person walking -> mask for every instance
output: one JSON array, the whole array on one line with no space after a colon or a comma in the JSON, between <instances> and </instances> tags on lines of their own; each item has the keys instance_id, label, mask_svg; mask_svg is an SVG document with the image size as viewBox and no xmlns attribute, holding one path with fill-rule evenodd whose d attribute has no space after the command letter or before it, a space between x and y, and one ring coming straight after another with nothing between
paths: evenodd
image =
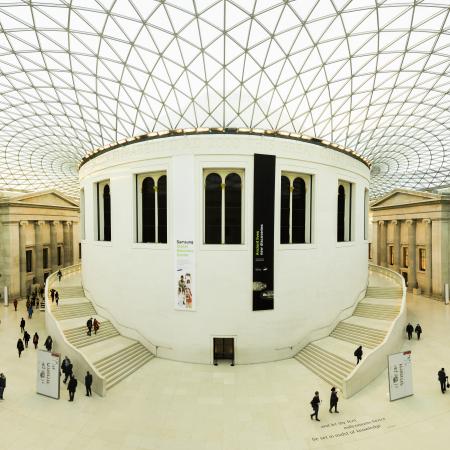
<instances>
[{"instance_id":1,"label":"person walking","mask_svg":"<svg viewBox=\"0 0 450 450\"><path fill-rule=\"evenodd\" d=\"M408 336L408 340L411 340L414 329L414 328L411 323L408 323L406 327L406 331Z\"/></svg>"},{"instance_id":2,"label":"person walking","mask_svg":"<svg viewBox=\"0 0 450 450\"><path fill-rule=\"evenodd\" d=\"M61 270L59 269L57 273L58 278L59 282L61 282L62 274Z\"/></svg>"},{"instance_id":3,"label":"person walking","mask_svg":"<svg viewBox=\"0 0 450 450\"><path fill-rule=\"evenodd\" d=\"M76 376L71 375L68 385L69 397L69 401L73 401L77 386L77 379L74 377Z\"/></svg>"},{"instance_id":4,"label":"person walking","mask_svg":"<svg viewBox=\"0 0 450 450\"><path fill-rule=\"evenodd\" d=\"M316 391L314 396L310 403L312 407L314 412L310 415L311 421L315 415L315 421L320 421L319 417L318 419L318 414L320 402L319 393L320 392Z\"/></svg>"},{"instance_id":5,"label":"person walking","mask_svg":"<svg viewBox=\"0 0 450 450\"><path fill-rule=\"evenodd\" d=\"M23 334L25 329L25 321L23 317L22 316L20 323L20 327L22 335Z\"/></svg>"},{"instance_id":6,"label":"person walking","mask_svg":"<svg viewBox=\"0 0 450 450\"><path fill-rule=\"evenodd\" d=\"M93 320L92 317L88 319L86 324L88 329L87 335L90 336L91 336L92 328L93 324Z\"/></svg>"},{"instance_id":7,"label":"person walking","mask_svg":"<svg viewBox=\"0 0 450 450\"><path fill-rule=\"evenodd\" d=\"M335 387L332 387L331 390L330 403L330 407L329 412L332 413L333 411L332 412L333 406L335 409L334 413L339 413L338 409L337 411L338 397L337 392Z\"/></svg>"},{"instance_id":8,"label":"person walking","mask_svg":"<svg viewBox=\"0 0 450 450\"><path fill-rule=\"evenodd\" d=\"M415 328L415 332L417 335L417 339L420 340L420 336L422 332L422 329L420 325L421 324L417 324Z\"/></svg>"},{"instance_id":9,"label":"person walking","mask_svg":"<svg viewBox=\"0 0 450 450\"><path fill-rule=\"evenodd\" d=\"M93 378L89 371L87 371L85 378L86 396L92 396L91 387Z\"/></svg>"},{"instance_id":10,"label":"person walking","mask_svg":"<svg viewBox=\"0 0 450 450\"><path fill-rule=\"evenodd\" d=\"M18 301L16 298L13 302L13 303L15 310L16 311L17 311Z\"/></svg>"},{"instance_id":11,"label":"person walking","mask_svg":"<svg viewBox=\"0 0 450 450\"><path fill-rule=\"evenodd\" d=\"M44 344L47 350L47 351L51 351L52 349L52 339L49 335L46 339L45 343Z\"/></svg>"},{"instance_id":12,"label":"person walking","mask_svg":"<svg viewBox=\"0 0 450 450\"><path fill-rule=\"evenodd\" d=\"M2 373L0 373L0 400L3 400L3 394L6 387L6 378L4 374Z\"/></svg>"},{"instance_id":13,"label":"person walking","mask_svg":"<svg viewBox=\"0 0 450 450\"><path fill-rule=\"evenodd\" d=\"M39 336L37 332L36 331L33 337L33 340L32 341L34 345L34 348L37 349L39 340Z\"/></svg>"},{"instance_id":14,"label":"person walking","mask_svg":"<svg viewBox=\"0 0 450 450\"><path fill-rule=\"evenodd\" d=\"M357 359L357 363L355 364L359 364L359 363L362 358L363 353L362 346L360 346L355 350L354 355Z\"/></svg>"},{"instance_id":15,"label":"person walking","mask_svg":"<svg viewBox=\"0 0 450 450\"><path fill-rule=\"evenodd\" d=\"M59 304L59 295L58 291L55 291L55 298L56 306L60 305Z\"/></svg>"},{"instance_id":16,"label":"person walking","mask_svg":"<svg viewBox=\"0 0 450 450\"><path fill-rule=\"evenodd\" d=\"M28 318L31 319L32 319L33 312L33 308L31 304L28 309Z\"/></svg>"},{"instance_id":17,"label":"person walking","mask_svg":"<svg viewBox=\"0 0 450 450\"><path fill-rule=\"evenodd\" d=\"M98 330L99 330L100 325L98 320L95 318L93 322L93 324L94 334L96 335Z\"/></svg>"},{"instance_id":18,"label":"person walking","mask_svg":"<svg viewBox=\"0 0 450 450\"><path fill-rule=\"evenodd\" d=\"M61 370L65 377L63 381L63 383L67 383L66 382L69 377L68 372L67 374L68 367L70 363L70 359L66 356L65 356L62 362L61 366Z\"/></svg>"},{"instance_id":19,"label":"person walking","mask_svg":"<svg viewBox=\"0 0 450 450\"><path fill-rule=\"evenodd\" d=\"M23 336L25 347L26 348L28 348L28 344L31 338L30 334L25 330L24 333L24 338Z\"/></svg>"},{"instance_id":20,"label":"person walking","mask_svg":"<svg viewBox=\"0 0 450 450\"><path fill-rule=\"evenodd\" d=\"M444 394L446 392L448 376L446 375L445 370L443 367L438 373L438 379L440 383L441 391Z\"/></svg>"},{"instance_id":21,"label":"person walking","mask_svg":"<svg viewBox=\"0 0 450 450\"><path fill-rule=\"evenodd\" d=\"M55 290L53 287L50 291L52 302L53 303L55 299Z\"/></svg>"},{"instance_id":22,"label":"person walking","mask_svg":"<svg viewBox=\"0 0 450 450\"><path fill-rule=\"evenodd\" d=\"M20 359L21 355L21 354L24 349L24 345L22 339L19 338L17 342L17 344L16 346L18 351L19 357Z\"/></svg>"}]
</instances>

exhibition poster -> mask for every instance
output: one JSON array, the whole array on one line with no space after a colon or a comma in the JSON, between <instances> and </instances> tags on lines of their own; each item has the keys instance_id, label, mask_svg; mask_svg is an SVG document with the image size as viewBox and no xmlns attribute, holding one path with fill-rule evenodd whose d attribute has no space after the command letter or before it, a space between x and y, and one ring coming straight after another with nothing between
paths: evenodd
<instances>
[{"instance_id":1,"label":"exhibition poster","mask_svg":"<svg viewBox=\"0 0 450 450\"><path fill-rule=\"evenodd\" d=\"M37 355L37 393L57 399L59 399L60 393L60 354L50 352L43 350L38 350Z\"/></svg>"},{"instance_id":2,"label":"exhibition poster","mask_svg":"<svg viewBox=\"0 0 450 450\"><path fill-rule=\"evenodd\" d=\"M389 385L390 401L392 401L413 395L412 374L411 351L407 351L394 354L388 356L388 369Z\"/></svg>"}]
</instances>

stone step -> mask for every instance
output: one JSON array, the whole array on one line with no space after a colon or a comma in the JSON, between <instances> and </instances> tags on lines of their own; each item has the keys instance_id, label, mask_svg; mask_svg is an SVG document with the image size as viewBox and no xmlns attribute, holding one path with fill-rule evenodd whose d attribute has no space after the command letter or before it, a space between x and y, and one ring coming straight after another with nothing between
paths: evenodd
<instances>
[{"instance_id":1,"label":"stone step","mask_svg":"<svg viewBox=\"0 0 450 450\"><path fill-rule=\"evenodd\" d=\"M359 303L354 312L353 315L357 316L374 318L378 318L384 320L392 320L396 318L400 311L400 308L395 306L382 305L363 303Z\"/></svg>"},{"instance_id":2,"label":"stone step","mask_svg":"<svg viewBox=\"0 0 450 450\"><path fill-rule=\"evenodd\" d=\"M67 340L73 345L80 348L102 341L106 340L119 335L119 332L111 324L111 326L101 329L96 334L92 333L90 337L87 334L87 328L83 327L80 334L73 334L68 336L66 335Z\"/></svg>"},{"instance_id":3,"label":"stone step","mask_svg":"<svg viewBox=\"0 0 450 450\"><path fill-rule=\"evenodd\" d=\"M318 376L331 385L336 387L342 390L343 379L339 377L333 377L329 372L318 365L314 359L311 359L304 355L299 353L293 357L309 370Z\"/></svg>"},{"instance_id":4,"label":"stone step","mask_svg":"<svg viewBox=\"0 0 450 450\"><path fill-rule=\"evenodd\" d=\"M378 346L383 341L382 339L378 340L373 340L361 335L357 334L353 334L348 332L344 330L338 331L334 330L330 336L347 342L350 342L356 345L361 345L368 348L374 348Z\"/></svg>"},{"instance_id":5,"label":"stone step","mask_svg":"<svg viewBox=\"0 0 450 450\"><path fill-rule=\"evenodd\" d=\"M95 363L96 367L100 370L108 370L108 368L115 365L117 361L134 354L140 351L143 346L138 342L136 342L131 345L103 358Z\"/></svg>"},{"instance_id":6,"label":"stone step","mask_svg":"<svg viewBox=\"0 0 450 450\"><path fill-rule=\"evenodd\" d=\"M87 327L86 325L82 325L77 327L64 330L64 334L68 337L71 336L86 335L87 331ZM100 328L98 332L102 330L106 330L111 328L115 329L111 322L107 320L103 320L105 321L100 322ZM89 316L86 320L86 322L89 318Z\"/></svg>"},{"instance_id":7,"label":"stone step","mask_svg":"<svg viewBox=\"0 0 450 450\"><path fill-rule=\"evenodd\" d=\"M316 365L325 369L334 374L336 379L344 379L351 370L347 368L342 366L334 360L318 352L308 346L303 349L296 355L301 355L309 360L313 361Z\"/></svg>"},{"instance_id":8,"label":"stone step","mask_svg":"<svg viewBox=\"0 0 450 450\"><path fill-rule=\"evenodd\" d=\"M378 329L352 323L350 323L346 321L341 321L336 328L344 328L348 330L356 331L361 333L370 335L374 337L379 337L383 339L384 339L386 332L387 331Z\"/></svg>"},{"instance_id":9,"label":"stone step","mask_svg":"<svg viewBox=\"0 0 450 450\"><path fill-rule=\"evenodd\" d=\"M131 365L137 360L142 359L145 355L149 354L148 350L145 347L141 346L130 354L122 356L120 359L115 361L115 363L107 367L102 367L100 371L107 379L112 379L115 375L123 370L123 367Z\"/></svg>"},{"instance_id":10,"label":"stone step","mask_svg":"<svg viewBox=\"0 0 450 450\"><path fill-rule=\"evenodd\" d=\"M154 358L154 355L149 352L146 356L141 359L136 361L133 365L129 366L125 366L124 370L122 372L118 373L111 379L107 379L106 387L107 391L113 387L143 366Z\"/></svg>"},{"instance_id":11,"label":"stone step","mask_svg":"<svg viewBox=\"0 0 450 450\"><path fill-rule=\"evenodd\" d=\"M61 299L65 298L78 297L84 297L85 295L84 290L82 287L78 286L73 286L75 287L60 287L59 289L55 289L58 291L59 297Z\"/></svg>"},{"instance_id":12,"label":"stone step","mask_svg":"<svg viewBox=\"0 0 450 450\"><path fill-rule=\"evenodd\" d=\"M52 312L57 320L62 320L70 318L81 317L97 314L93 306L90 302L85 302L83 303L76 304L70 305L63 305L54 308Z\"/></svg>"}]
</instances>

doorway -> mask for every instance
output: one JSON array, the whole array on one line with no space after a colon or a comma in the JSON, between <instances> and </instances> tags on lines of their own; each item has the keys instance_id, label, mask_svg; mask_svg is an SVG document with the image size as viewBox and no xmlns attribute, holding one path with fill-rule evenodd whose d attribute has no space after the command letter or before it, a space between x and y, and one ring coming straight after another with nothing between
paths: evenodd
<instances>
[{"instance_id":1,"label":"doorway","mask_svg":"<svg viewBox=\"0 0 450 450\"><path fill-rule=\"evenodd\" d=\"M406 287L408 287L408 272L406 271L402 271L402 273L401 273L404 279Z\"/></svg>"},{"instance_id":2,"label":"doorway","mask_svg":"<svg viewBox=\"0 0 450 450\"><path fill-rule=\"evenodd\" d=\"M226 360L231 361L231 365L234 366L234 360L235 356L234 351L234 338L230 338L214 337L213 340L213 359L214 365L218 365L218 360Z\"/></svg>"}]
</instances>

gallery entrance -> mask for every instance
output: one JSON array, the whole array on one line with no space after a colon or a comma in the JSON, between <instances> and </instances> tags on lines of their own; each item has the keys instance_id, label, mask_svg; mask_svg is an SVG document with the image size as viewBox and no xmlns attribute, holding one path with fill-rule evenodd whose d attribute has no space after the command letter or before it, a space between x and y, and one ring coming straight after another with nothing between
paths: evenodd
<instances>
[{"instance_id":1,"label":"gallery entrance","mask_svg":"<svg viewBox=\"0 0 450 450\"><path fill-rule=\"evenodd\" d=\"M402 271L401 274L403 276L405 283L406 287L408 287L408 272L406 271Z\"/></svg>"},{"instance_id":2,"label":"gallery entrance","mask_svg":"<svg viewBox=\"0 0 450 450\"><path fill-rule=\"evenodd\" d=\"M234 366L234 338L230 338L214 337L213 340L213 357L214 365L218 365L218 360L226 360L230 361L232 366Z\"/></svg>"}]
</instances>

